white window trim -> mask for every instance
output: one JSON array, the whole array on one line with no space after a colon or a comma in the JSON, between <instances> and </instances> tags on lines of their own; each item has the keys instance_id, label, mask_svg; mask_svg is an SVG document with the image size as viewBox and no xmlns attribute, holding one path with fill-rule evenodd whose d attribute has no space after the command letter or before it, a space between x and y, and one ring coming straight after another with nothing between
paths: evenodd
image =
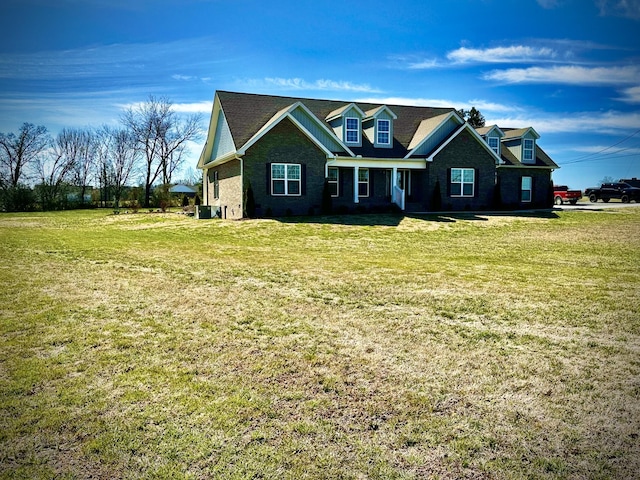
<instances>
[{"instance_id":1,"label":"white window trim","mask_svg":"<svg viewBox=\"0 0 640 480\"><path fill-rule=\"evenodd\" d=\"M361 198L368 198L370 193L370 172L368 168L361 168L359 169L358 170L358 177L357 181L358 187L358 197ZM360 184L366 184L366 195L360 194ZM362 172L366 172L367 180L365 181L361 181L360 178L360 173Z\"/></svg>"},{"instance_id":2,"label":"white window trim","mask_svg":"<svg viewBox=\"0 0 640 480\"><path fill-rule=\"evenodd\" d=\"M471 168L451 168L451 175L449 179L450 185L456 184L460 184L460 195L456 195L452 194L449 196L457 198L470 198L474 197L475 193L475 169ZM453 182L452 179L454 170L461 170L461 182ZM473 182L464 182L464 171L471 171L473 174ZM471 183L472 187L472 191L470 195L464 195L464 185Z\"/></svg>"},{"instance_id":3,"label":"white window trim","mask_svg":"<svg viewBox=\"0 0 640 480\"><path fill-rule=\"evenodd\" d=\"M344 139L345 143L355 145L360 144L360 134L361 136L360 119L357 117L345 117L344 124ZM356 129L351 129L347 128L348 120L355 120L357 124ZM348 141L348 133L353 131L357 132L356 133L356 141Z\"/></svg>"},{"instance_id":4,"label":"white window trim","mask_svg":"<svg viewBox=\"0 0 640 480\"><path fill-rule=\"evenodd\" d=\"M522 150L522 163L535 163L535 141L532 139L523 139ZM531 153L531 158L529 159L526 158L526 152L527 152L530 151ZM531 148L526 148L527 142L531 142Z\"/></svg>"},{"instance_id":5,"label":"white window trim","mask_svg":"<svg viewBox=\"0 0 640 480\"><path fill-rule=\"evenodd\" d=\"M392 134L391 129L391 120L387 119L377 119L376 122L376 144L381 145L390 145L391 143ZM386 132L381 132L380 129L380 123L385 121L388 125L388 131ZM388 137L388 141L384 142L380 141L380 133L387 133Z\"/></svg>"},{"instance_id":6,"label":"white window trim","mask_svg":"<svg viewBox=\"0 0 640 480\"><path fill-rule=\"evenodd\" d=\"M330 178L329 176L327 180L329 184L335 184L336 186L336 193L335 195L331 194L331 198L336 198L340 196L339 187L340 183L339 182L340 173L338 167L330 167L329 166L328 171L330 171L335 168L336 174L336 180L332 180L328 179Z\"/></svg>"},{"instance_id":7,"label":"white window trim","mask_svg":"<svg viewBox=\"0 0 640 480\"><path fill-rule=\"evenodd\" d=\"M521 178L521 202L525 203L529 203L533 201L532 200L533 180L531 176L524 176L522 177ZM523 193L526 191L530 192L529 193L529 199L524 201L523 197ZM527 178L529 179L529 188L527 189L524 188L524 183Z\"/></svg>"},{"instance_id":8,"label":"white window trim","mask_svg":"<svg viewBox=\"0 0 640 480\"><path fill-rule=\"evenodd\" d=\"M499 137L491 136L487 138L487 143L491 149L495 152L497 156L500 156L500 141ZM493 141L494 139L496 143L495 148L491 144L492 139Z\"/></svg>"},{"instance_id":9,"label":"white window trim","mask_svg":"<svg viewBox=\"0 0 640 480\"><path fill-rule=\"evenodd\" d=\"M279 163L271 163L271 170L270 174L271 178L271 196L302 196L302 168L301 164ZM285 175L283 179L273 179L273 166L284 166ZM289 167L292 167L296 165L299 169L300 174L300 178L296 179L289 179L288 176ZM274 193L274 181L284 181L284 193ZM289 181L297 181L299 184L298 193L294 193L292 194L288 193L289 185Z\"/></svg>"}]
</instances>

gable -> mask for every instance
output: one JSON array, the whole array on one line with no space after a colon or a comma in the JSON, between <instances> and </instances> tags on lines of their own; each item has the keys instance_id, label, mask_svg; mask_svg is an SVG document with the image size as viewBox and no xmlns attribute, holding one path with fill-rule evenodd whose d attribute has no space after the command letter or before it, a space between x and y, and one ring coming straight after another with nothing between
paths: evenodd
<instances>
[{"instance_id":1,"label":"gable","mask_svg":"<svg viewBox=\"0 0 640 480\"><path fill-rule=\"evenodd\" d=\"M461 127L440 147L428 158L436 164L440 164L440 167L463 167L472 166L495 171L495 156L492 150L486 148L486 144L482 138L475 135L473 128L468 128L468 123Z\"/></svg>"},{"instance_id":2,"label":"gable","mask_svg":"<svg viewBox=\"0 0 640 480\"><path fill-rule=\"evenodd\" d=\"M203 168L204 165L209 163L226 155L234 153L236 148L228 123L217 94L215 94L206 140L198 161L198 168Z\"/></svg>"},{"instance_id":3,"label":"gable","mask_svg":"<svg viewBox=\"0 0 640 480\"><path fill-rule=\"evenodd\" d=\"M297 107L290 113L305 129L326 147L326 149L333 153L345 153L346 149L335 138L320 121L310 112L302 107Z\"/></svg>"},{"instance_id":4,"label":"gable","mask_svg":"<svg viewBox=\"0 0 640 480\"><path fill-rule=\"evenodd\" d=\"M451 113L439 116L431 119L423 120L416 132L409 146L411 149L405 158L412 156L425 156L429 154L460 126L461 120L454 114Z\"/></svg>"},{"instance_id":5,"label":"gable","mask_svg":"<svg viewBox=\"0 0 640 480\"><path fill-rule=\"evenodd\" d=\"M235 147L227 121L222 110L219 110L215 129L215 133L211 156L209 160L214 160L235 151Z\"/></svg>"},{"instance_id":6,"label":"gable","mask_svg":"<svg viewBox=\"0 0 640 480\"><path fill-rule=\"evenodd\" d=\"M332 156L338 153L351 152L336 139L328 128L319 120L300 102L295 103L277 112L238 150L238 154L243 154L256 142L282 121L287 118L328 156Z\"/></svg>"},{"instance_id":7,"label":"gable","mask_svg":"<svg viewBox=\"0 0 640 480\"><path fill-rule=\"evenodd\" d=\"M489 154L495 164L499 164L500 159L492 149L488 145L481 136L477 133L475 129L465 122L463 125L458 128L455 132L450 135L427 157L427 161L431 161L442 151L446 149L452 142L462 135L465 138L470 137L474 143L478 145Z\"/></svg>"}]
</instances>

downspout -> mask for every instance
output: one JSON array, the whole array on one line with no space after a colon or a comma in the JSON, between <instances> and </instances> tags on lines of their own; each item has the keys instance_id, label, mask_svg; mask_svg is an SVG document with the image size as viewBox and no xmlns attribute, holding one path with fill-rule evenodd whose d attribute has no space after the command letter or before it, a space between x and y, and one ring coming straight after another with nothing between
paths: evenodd
<instances>
[{"instance_id":1,"label":"downspout","mask_svg":"<svg viewBox=\"0 0 640 480\"><path fill-rule=\"evenodd\" d=\"M240 164L241 188L241 203L240 208L241 218L244 218L244 205L245 201L244 188L244 177L243 158L239 157Z\"/></svg>"},{"instance_id":2,"label":"downspout","mask_svg":"<svg viewBox=\"0 0 640 480\"><path fill-rule=\"evenodd\" d=\"M202 171L203 179L202 177L203 185L203 205L209 205L208 188L208 169L203 169Z\"/></svg>"}]
</instances>

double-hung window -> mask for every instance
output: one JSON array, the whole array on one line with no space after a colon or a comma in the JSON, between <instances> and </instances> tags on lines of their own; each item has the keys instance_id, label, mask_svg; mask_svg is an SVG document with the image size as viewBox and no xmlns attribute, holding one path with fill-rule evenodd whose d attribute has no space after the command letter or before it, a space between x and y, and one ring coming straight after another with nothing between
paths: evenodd
<instances>
[{"instance_id":1,"label":"double-hung window","mask_svg":"<svg viewBox=\"0 0 640 480\"><path fill-rule=\"evenodd\" d=\"M378 119L377 122L377 143L386 145L390 144L390 121L385 119Z\"/></svg>"},{"instance_id":2,"label":"double-hung window","mask_svg":"<svg viewBox=\"0 0 640 480\"><path fill-rule=\"evenodd\" d=\"M534 163L534 141L531 139L523 139L523 163Z\"/></svg>"},{"instance_id":3,"label":"double-hung window","mask_svg":"<svg viewBox=\"0 0 640 480\"><path fill-rule=\"evenodd\" d=\"M328 175L327 180L330 193L332 197L339 197L339 171L337 167L328 167Z\"/></svg>"},{"instance_id":4,"label":"double-hung window","mask_svg":"<svg viewBox=\"0 0 640 480\"><path fill-rule=\"evenodd\" d=\"M360 123L358 118L348 117L345 120L345 141L348 143L359 143L360 127L359 123Z\"/></svg>"},{"instance_id":5,"label":"double-hung window","mask_svg":"<svg viewBox=\"0 0 640 480\"><path fill-rule=\"evenodd\" d=\"M450 193L452 197L474 197L474 190L475 170L471 168L451 168L450 189Z\"/></svg>"},{"instance_id":6,"label":"double-hung window","mask_svg":"<svg viewBox=\"0 0 640 480\"><path fill-rule=\"evenodd\" d=\"M532 202L532 177L528 176L523 176L521 180L521 202Z\"/></svg>"},{"instance_id":7,"label":"double-hung window","mask_svg":"<svg viewBox=\"0 0 640 480\"><path fill-rule=\"evenodd\" d=\"M499 156L500 155L499 148L499 138L497 137L488 137L488 144L491 149Z\"/></svg>"},{"instance_id":8,"label":"double-hung window","mask_svg":"<svg viewBox=\"0 0 640 480\"><path fill-rule=\"evenodd\" d=\"M358 171L358 197L369 197L369 168L359 168Z\"/></svg>"},{"instance_id":9,"label":"double-hung window","mask_svg":"<svg viewBox=\"0 0 640 480\"><path fill-rule=\"evenodd\" d=\"M301 164L283 164L275 163L271 165L271 191L272 195L281 196L297 196L301 195Z\"/></svg>"}]
</instances>

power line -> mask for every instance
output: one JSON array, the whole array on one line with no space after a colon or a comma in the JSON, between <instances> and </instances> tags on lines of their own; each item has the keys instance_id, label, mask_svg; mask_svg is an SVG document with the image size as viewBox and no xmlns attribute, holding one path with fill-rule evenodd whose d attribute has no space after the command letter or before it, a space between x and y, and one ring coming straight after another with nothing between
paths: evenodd
<instances>
[{"instance_id":1,"label":"power line","mask_svg":"<svg viewBox=\"0 0 640 480\"><path fill-rule=\"evenodd\" d=\"M559 165L568 165L578 163L594 162L597 161L612 160L629 157L640 157L640 153L633 153L622 155L617 155L617 152L609 154L609 156L605 156L597 158L589 158L585 159L559 163Z\"/></svg>"},{"instance_id":2,"label":"power line","mask_svg":"<svg viewBox=\"0 0 640 480\"><path fill-rule=\"evenodd\" d=\"M628 136L621 140L609 146L604 148L600 151L584 155L568 161L569 162L563 162L563 164L568 164L579 163L594 156L599 155L604 152L630 139L640 133L640 128Z\"/></svg>"}]
</instances>

